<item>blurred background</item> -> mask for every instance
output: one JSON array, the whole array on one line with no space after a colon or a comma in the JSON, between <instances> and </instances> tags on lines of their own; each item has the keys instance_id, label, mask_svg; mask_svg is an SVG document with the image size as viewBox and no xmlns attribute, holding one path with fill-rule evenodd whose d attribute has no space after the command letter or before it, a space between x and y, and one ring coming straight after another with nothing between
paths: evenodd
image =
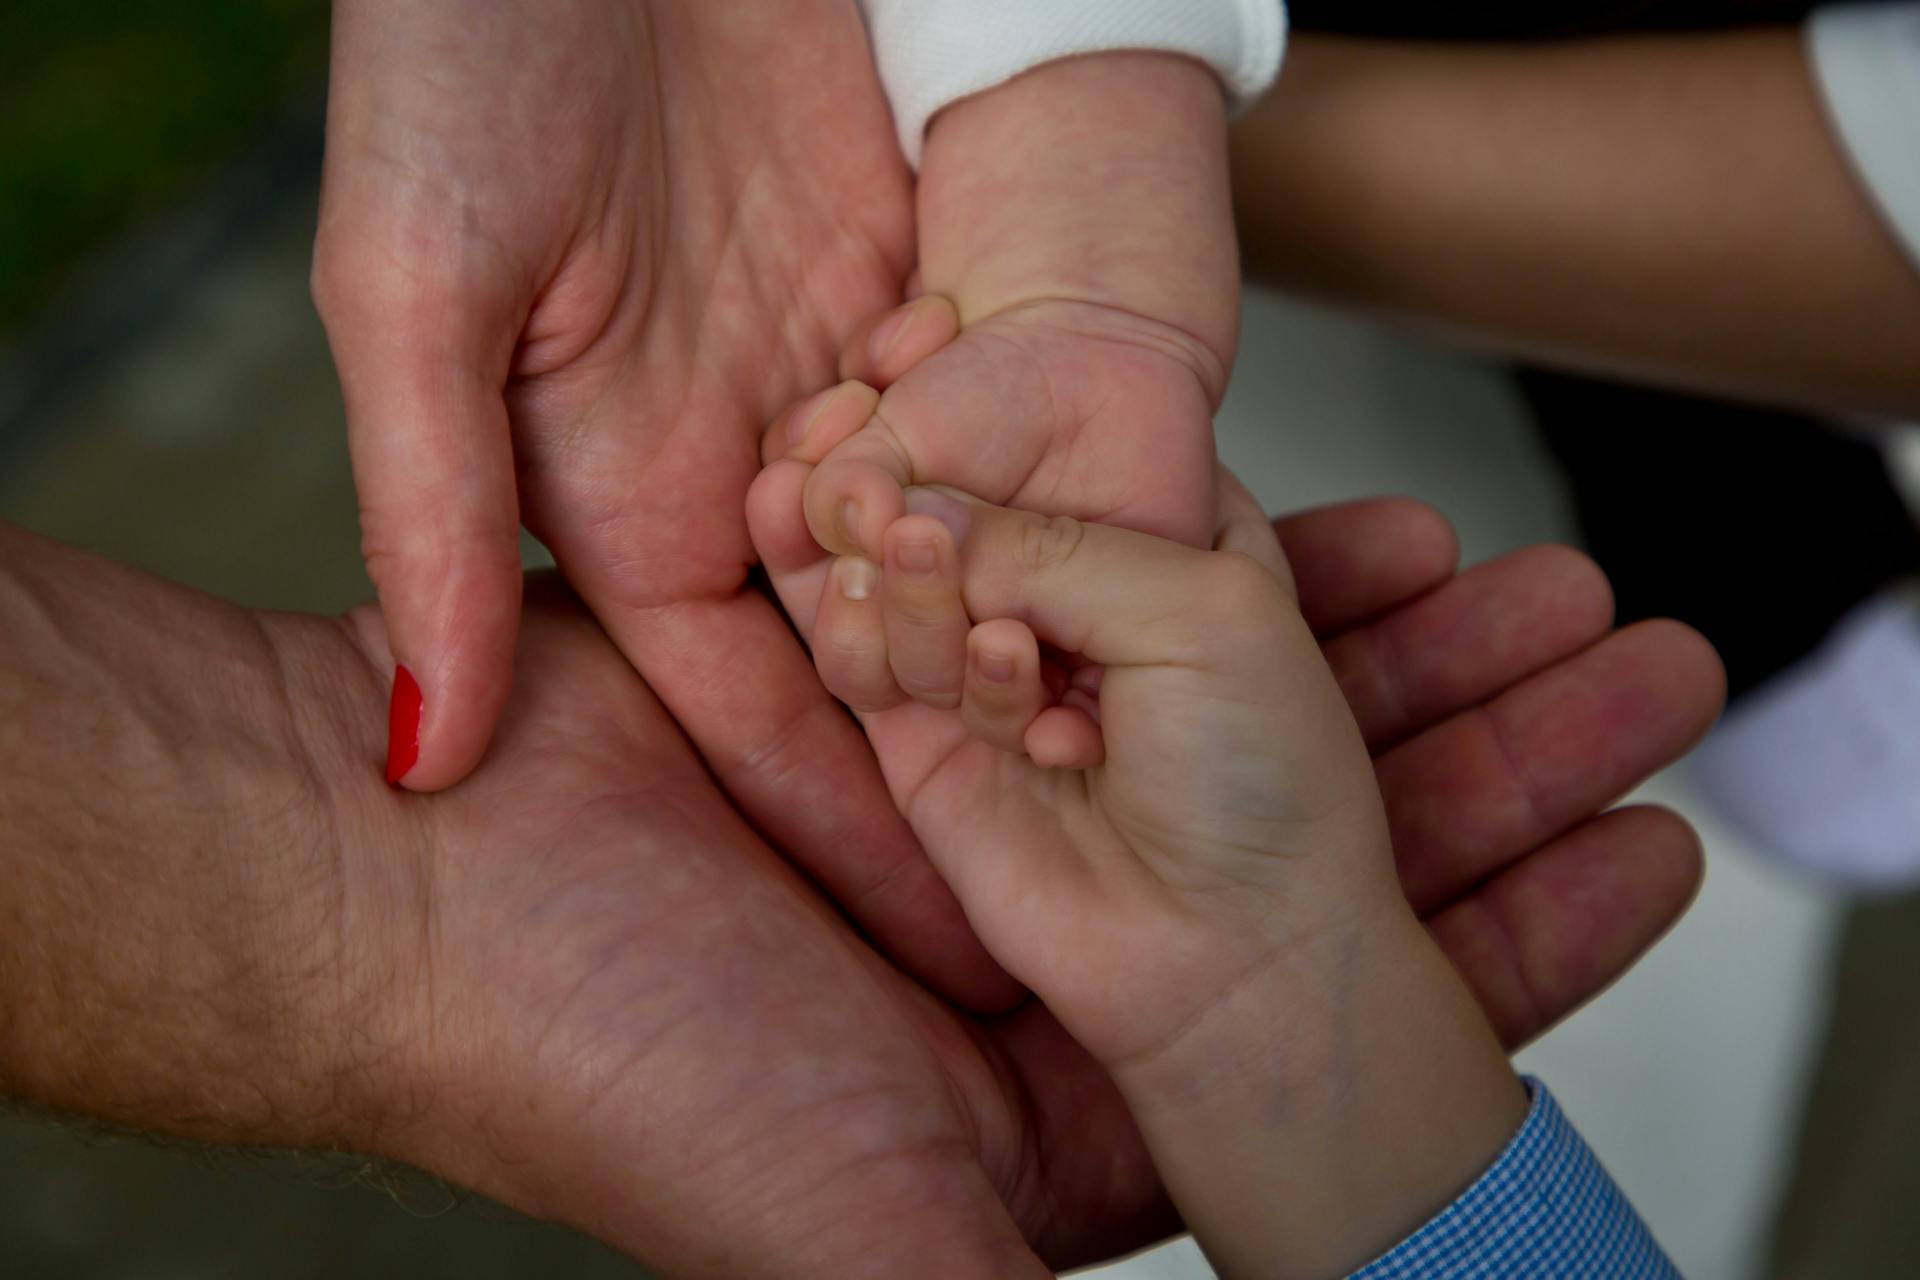
<instances>
[{"instance_id":1,"label":"blurred background","mask_svg":"<svg viewBox=\"0 0 1920 1280\"><path fill-rule=\"evenodd\" d=\"M8 6L0 63L0 518L249 605L333 612L366 598L339 395L307 286L321 146L327 8L316 0L124 0L109 10L30 0ZM1709 852L1706 890L1688 918L1630 977L1522 1056L1523 1068L1544 1076L1692 1280L1914 1274L1920 1254L1920 1058L1920 899L1891 894L1860 903L1793 872L1706 802L1698 774L1682 765L1645 789L1698 824ZM1695 622L1725 644L1738 687L1762 693L1807 660L1845 611L1910 570L1911 522L1895 498L1853 501L1840 536L1891 548L1849 574L1813 574L1820 591L1784 597L1732 571L1724 546L1649 563L1583 487L1592 474L1565 432L1584 410L1638 430L1613 442L1651 474L1683 471L1695 457L1671 428L1691 416L1748 412L1508 371L1345 315L1258 294L1250 298L1240 371L1219 427L1225 455L1275 511L1387 491L1432 501L1458 523L1469 562L1539 541L1590 541L1616 579L1625 616L1676 611L1674 592L1702 599ZM25 1115L0 1120L0 1275L26 1277L641 1276L641 1270L588 1241L427 1181L309 1157L177 1151ZM1771 516L1815 506L1820 468L1880 468L1878 447L1774 414L1748 424L1779 433L1781 465L1756 473L1742 500ZM1174 1246L1111 1269L1134 1278L1207 1275L1191 1247ZM1652 480L1632 498L1645 521L1669 511ZM1742 539L1763 523L1709 512Z\"/></svg>"}]
</instances>

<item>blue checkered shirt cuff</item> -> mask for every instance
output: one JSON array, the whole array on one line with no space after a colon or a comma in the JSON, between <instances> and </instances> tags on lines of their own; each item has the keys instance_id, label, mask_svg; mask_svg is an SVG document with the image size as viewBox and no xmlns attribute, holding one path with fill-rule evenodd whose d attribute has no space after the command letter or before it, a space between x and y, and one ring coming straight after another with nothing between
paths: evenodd
<instances>
[{"instance_id":1,"label":"blue checkered shirt cuff","mask_svg":"<svg viewBox=\"0 0 1920 1280\"><path fill-rule=\"evenodd\" d=\"M1492 1166L1459 1198L1407 1240L1354 1275L1351 1280L1533 1280L1679 1280L1679 1275L1621 1192L1539 1081L1528 1079L1532 1103L1525 1122Z\"/></svg>"}]
</instances>

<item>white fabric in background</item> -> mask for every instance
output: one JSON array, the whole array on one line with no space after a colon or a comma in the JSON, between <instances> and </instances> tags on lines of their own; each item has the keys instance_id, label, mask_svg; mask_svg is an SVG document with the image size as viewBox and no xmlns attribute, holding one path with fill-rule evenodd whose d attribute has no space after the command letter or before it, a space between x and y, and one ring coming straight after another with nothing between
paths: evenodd
<instances>
[{"instance_id":1,"label":"white fabric in background","mask_svg":"<svg viewBox=\"0 0 1920 1280\"><path fill-rule=\"evenodd\" d=\"M1920 884L1920 594L1905 588L1875 597L1847 616L1818 651L1743 699L1693 756L1690 770L1698 790L1760 847L1822 880L1860 889L1887 890Z\"/></svg>"},{"instance_id":2,"label":"white fabric in background","mask_svg":"<svg viewBox=\"0 0 1920 1280\"><path fill-rule=\"evenodd\" d=\"M1808 24L1808 42L1815 76L1837 134L1863 184L1916 265L1920 270L1920 3L1874 5L1837 5L1816 10Z\"/></svg>"},{"instance_id":3,"label":"white fabric in background","mask_svg":"<svg viewBox=\"0 0 1920 1280\"><path fill-rule=\"evenodd\" d=\"M942 108L1051 61L1083 54L1128 50L1173 52L1197 59L1216 70L1235 109L1249 105L1270 87L1277 75L1285 44L1286 18L1283 0L861 0L881 80L892 108L902 150L917 170L927 124Z\"/></svg>"}]
</instances>

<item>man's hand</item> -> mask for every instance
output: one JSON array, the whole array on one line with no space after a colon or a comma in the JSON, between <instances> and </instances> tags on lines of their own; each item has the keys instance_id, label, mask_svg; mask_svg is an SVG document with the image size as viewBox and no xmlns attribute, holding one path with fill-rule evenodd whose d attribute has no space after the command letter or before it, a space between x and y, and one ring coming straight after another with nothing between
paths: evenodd
<instances>
[{"instance_id":1,"label":"man's hand","mask_svg":"<svg viewBox=\"0 0 1920 1280\"><path fill-rule=\"evenodd\" d=\"M1054 1267L1096 1261L1176 1228L1117 1095L1038 1004L982 1023L954 1014L874 955L729 807L663 711L577 604L550 581L532 592L498 747L468 787L431 799L382 787L376 721L391 656L372 612L338 621L246 613L0 526L0 916L0 1087L15 1097L208 1140L345 1146L410 1159L532 1212L577 1224L673 1275L1021 1274L1027 1242ZM1590 817L1629 783L1679 754L1718 706L1712 657L1690 632L1647 625L1606 640L1607 592L1589 563L1569 553L1526 553L1452 577L1453 541L1442 521L1412 504L1376 501L1280 522L1304 606L1375 750L1410 895L1511 1046L1530 1038L1610 981L1678 915L1700 872L1694 837L1672 814L1642 809Z\"/></svg>"},{"instance_id":2,"label":"man's hand","mask_svg":"<svg viewBox=\"0 0 1920 1280\"><path fill-rule=\"evenodd\" d=\"M752 556L740 510L758 463L759 426L801 389L822 383L857 321L897 302L913 259L911 188L852 0L685 0L387 4L355 0L337 5L326 177L314 288L344 382L367 556L399 661L418 682L421 704L398 703L390 768L412 790L446 788L476 766L509 695L520 586L516 533L523 520L687 732L731 796L891 954L943 993L975 1007L1006 1007L1017 988L989 962L888 800L863 739L822 689L778 612L745 585Z\"/></svg>"}]
</instances>

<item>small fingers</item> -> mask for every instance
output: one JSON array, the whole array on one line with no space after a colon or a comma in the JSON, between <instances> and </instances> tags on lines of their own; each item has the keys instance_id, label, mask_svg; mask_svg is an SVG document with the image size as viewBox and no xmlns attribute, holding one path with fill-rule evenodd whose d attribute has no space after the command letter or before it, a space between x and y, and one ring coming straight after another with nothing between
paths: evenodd
<instances>
[{"instance_id":1,"label":"small fingers","mask_svg":"<svg viewBox=\"0 0 1920 1280\"><path fill-rule=\"evenodd\" d=\"M1026 753L1041 768L1077 770L1095 768L1104 761L1104 742L1100 727L1086 711L1077 706L1063 704L1046 709L1030 725L1024 737Z\"/></svg>"},{"instance_id":2,"label":"small fingers","mask_svg":"<svg viewBox=\"0 0 1920 1280\"><path fill-rule=\"evenodd\" d=\"M883 559L883 537L888 527L906 513L904 490L913 483L914 467L903 447L877 416L862 429L836 446L815 469L804 490L804 507L808 525L819 545L837 555L860 555L877 562Z\"/></svg>"},{"instance_id":3,"label":"small fingers","mask_svg":"<svg viewBox=\"0 0 1920 1280\"><path fill-rule=\"evenodd\" d=\"M1252 558L1280 581L1290 597L1298 598L1295 582L1272 523L1256 497L1230 469L1221 463L1217 469L1218 519L1213 546L1215 550L1237 552Z\"/></svg>"},{"instance_id":4,"label":"small fingers","mask_svg":"<svg viewBox=\"0 0 1920 1280\"><path fill-rule=\"evenodd\" d=\"M906 700L889 667L885 616L878 565L859 557L843 557L835 562L821 595L812 640L816 668L826 688L855 711L868 712L887 710Z\"/></svg>"},{"instance_id":5,"label":"small fingers","mask_svg":"<svg viewBox=\"0 0 1920 1280\"><path fill-rule=\"evenodd\" d=\"M880 315L858 329L842 350L839 363L840 376L884 389L929 356L954 339L960 331L960 319L952 302L940 295L924 295Z\"/></svg>"},{"instance_id":6,"label":"small fingers","mask_svg":"<svg viewBox=\"0 0 1920 1280\"><path fill-rule=\"evenodd\" d=\"M927 516L907 516L889 527L884 536L885 555L882 588L885 611L885 646L895 681L906 696L931 707L950 710L960 706L966 666L969 620L961 600L956 551L945 525Z\"/></svg>"},{"instance_id":7,"label":"small fingers","mask_svg":"<svg viewBox=\"0 0 1920 1280\"><path fill-rule=\"evenodd\" d=\"M963 721L970 735L1001 751L1024 755L1026 730L1052 701L1043 679L1038 642L1030 629L1016 620L1000 618L981 623L968 634L965 678L961 707Z\"/></svg>"},{"instance_id":8,"label":"small fingers","mask_svg":"<svg viewBox=\"0 0 1920 1280\"><path fill-rule=\"evenodd\" d=\"M763 433L761 448L763 466L787 458L815 465L831 451L866 425L879 403L879 392L858 381L846 381L809 396L784 410Z\"/></svg>"}]
</instances>

